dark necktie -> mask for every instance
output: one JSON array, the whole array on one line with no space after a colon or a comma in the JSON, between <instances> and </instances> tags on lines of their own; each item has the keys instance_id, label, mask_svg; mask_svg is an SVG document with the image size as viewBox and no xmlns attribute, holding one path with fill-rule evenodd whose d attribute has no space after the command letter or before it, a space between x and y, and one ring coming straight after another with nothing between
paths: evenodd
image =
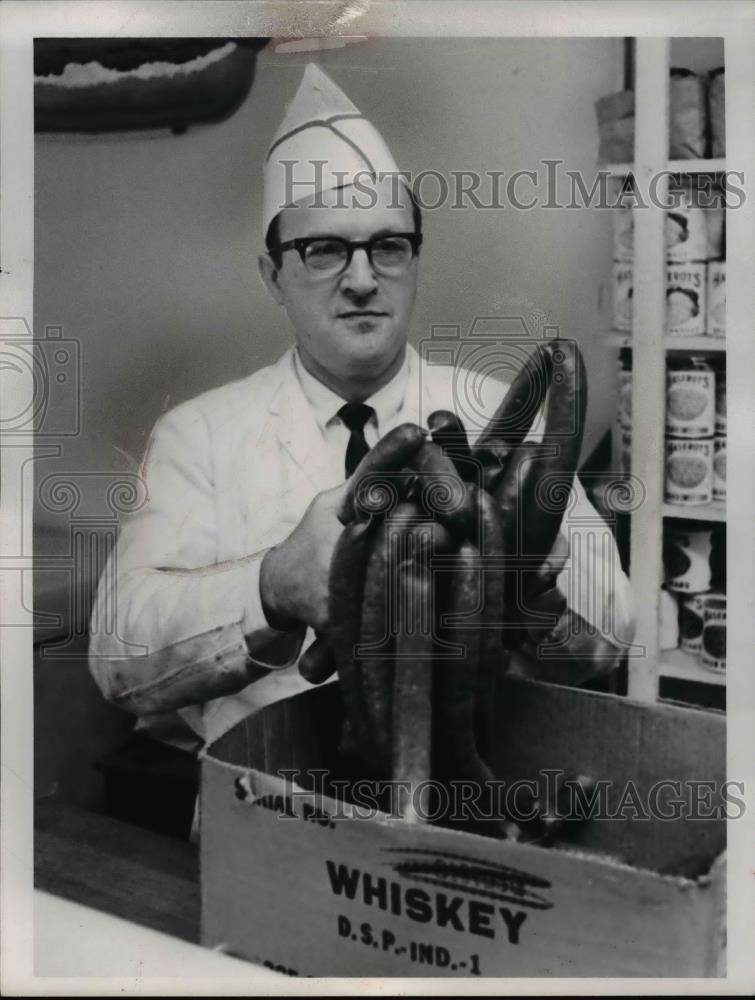
<instances>
[{"instance_id":1,"label":"dark necktie","mask_svg":"<svg viewBox=\"0 0 755 1000\"><path fill-rule=\"evenodd\" d=\"M347 479L352 475L362 458L369 452L370 448L366 441L364 434L364 428L367 422L374 413L373 408L364 404L352 403L347 403L338 411L338 415L351 433L348 443L345 459L345 470Z\"/></svg>"}]
</instances>

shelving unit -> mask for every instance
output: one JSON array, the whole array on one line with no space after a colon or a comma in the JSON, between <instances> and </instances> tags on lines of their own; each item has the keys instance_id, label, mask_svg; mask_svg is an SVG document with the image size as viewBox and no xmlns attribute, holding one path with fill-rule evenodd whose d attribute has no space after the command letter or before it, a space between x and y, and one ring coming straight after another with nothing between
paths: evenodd
<instances>
[{"instance_id":1,"label":"shelving unit","mask_svg":"<svg viewBox=\"0 0 755 1000\"><path fill-rule=\"evenodd\" d=\"M667 503L663 504L662 513L664 517L691 520L695 520L719 523L726 523L726 503L715 501L709 504L693 507L679 506Z\"/></svg>"},{"instance_id":2,"label":"shelving unit","mask_svg":"<svg viewBox=\"0 0 755 1000\"><path fill-rule=\"evenodd\" d=\"M667 336L663 338L663 345L667 351L694 351L698 353L709 353L720 354L726 352L726 339L703 335L705 336ZM605 343L609 346L622 348L627 347L631 348L633 344L632 334L624 331L610 330L604 335Z\"/></svg>"},{"instance_id":3,"label":"shelving unit","mask_svg":"<svg viewBox=\"0 0 755 1000\"><path fill-rule=\"evenodd\" d=\"M667 160L666 167L671 173L686 174L713 174L722 173L726 170L725 159L721 158L713 158L709 159ZM625 163L623 164L603 164L600 169L607 171L610 176L617 177L626 177L635 172L635 164Z\"/></svg>"},{"instance_id":4,"label":"shelving unit","mask_svg":"<svg viewBox=\"0 0 755 1000\"><path fill-rule=\"evenodd\" d=\"M658 676L671 677L677 679L724 686L726 682L724 673L718 673L701 666L696 656L680 649L661 652L658 668Z\"/></svg>"},{"instance_id":5,"label":"shelving unit","mask_svg":"<svg viewBox=\"0 0 755 1000\"><path fill-rule=\"evenodd\" d=\"M719 674L702 667L695 655L679 650L661 650L659 613L663 570L663 532L665 519L684 519L720 525L726 521L726 503L687 507L664 502L664 438L666 358L667 352L689 352L725 356L726 340L708 336L662 336L665 319L665 212L661 206L667 197L669 174L719 174L726 170L725 159L677 160L668 159L670 40L661 38L636 39L635 117L635 158L632 164L616 164L604 167L617 181L630 175L644 207L634 211L633 332L607 331L604 340L609 348L632 348L632 395L643 404L632 406L632 474L644 484L644 502L631 512L630 551L630 577L637 600L637 629L633 647L628 654L628 696L645 701L658 700L660 678L725 687L725 673ZM656 178L656 199L650 198L650 184ZM619 445L621 431L617 428L614 441Z\"/></svg>"}]
</instances>

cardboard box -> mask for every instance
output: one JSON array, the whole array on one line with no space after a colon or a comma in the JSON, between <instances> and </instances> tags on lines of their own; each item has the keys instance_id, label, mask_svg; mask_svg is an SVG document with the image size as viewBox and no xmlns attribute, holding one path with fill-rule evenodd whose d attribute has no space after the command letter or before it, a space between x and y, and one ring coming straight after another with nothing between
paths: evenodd
<instances>
[{"instance_id":1,"label":"cardboard box","mask_svg":"<svg viewBox=\"0 0 755 1000\"><path fill-rule=\"evenodd\" d=\"M337 774L336 742L340 724L339 688L333 683L268 707L239 725L209 749L202 762L201 837L202 941L284 972L304 976L724 976L725 818L639 818L652 807L671 815L674 801L720 806L725 773L725 721L722 715L665 704L645 705L623 698L510 679L501 689L499 741L491 764L498 779L541 779L548 768L602 780L603 804L616 819L593 819L579 826L569 842L546 847L379 816L343 818L343 802L304 793L319 778L310 772L319 767ZM297 777L298 787L274 772L288 768L311 770Z\"/></svg>"}]
</instances>

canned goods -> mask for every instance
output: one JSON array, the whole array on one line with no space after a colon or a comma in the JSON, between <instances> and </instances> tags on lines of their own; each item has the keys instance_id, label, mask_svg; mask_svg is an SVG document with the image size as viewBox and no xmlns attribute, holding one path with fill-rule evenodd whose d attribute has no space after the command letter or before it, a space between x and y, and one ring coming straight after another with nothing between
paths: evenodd
<instances>
[{"instance_id":1,"label":"canned goods","mask_svg":"<svg viewBox=\"0 0 755 1000\"><path fill-rule=\"evenodd\" d=\"M715 424L715 375L711 366L696 357L684 361L670 362L667 369L666 414L665 421L666 433L673 437L705 438L713 436Z\"/></svg>"},{"instance_id":2,"label":"canned goods","mask_svg":"<svg viewBox=\"0 0 755 1000\"><path fill-rule=\"evenodd\" d=\"M660 625L659 631L660 635L659 641L661 650L669 650L678 648L680 639L679 626L679 607L676 596L661 588L660 597L660 607L659 611Z\"/></svg>"},{"instance_id":3,"label":"canned goods","mask_svg":"<svg viewBox=\"0 0 755 1000\"><path fill-rule=\"evenodd\" d=\"M632 332L633 281L633 267L631 263L614 263L613 268L613 325L616 330Z\"/></svg>"},{"instance_id":4,"label":"canned goods","mask_svg":"<svg viewBox=\"0 0 755 1000\"><path fill-rule=\"evenodd\" d=\"M716 371L715 410L715 435L726 435L726 372L725 368L722 364Z\"/></svg>"},{"instance_id":5,"label":"canned goods","mask_svg":"<svg viewBox=\"0 0 755 1000\"><path fill-rule=\"evenodd\" d=\"M725 337L726 331L726 261L710 261L708 266L707 287L706 331L709 336L716 337Z\"/></svg>"},{"instance_id":6,"label":"canned goods","mask_svg":"<svg viewBox=\"0 0 755 1000\"><path fill-rule=\"evenodd\" d=\"M666 280L666 321L665 328L667 334L679 336L701 335L705 332L706 314L706 263L687 263L667 267Z\"/></svg>"},{"instance_id":7,"label":"canned goods","mask_svg":"<svg viewBox=\"0 0 755 1000\"><path fill-rule=\"evenodd\" d=\"M719 188L712 190L714 204L705 209L707 236L707 251L706 255L708 260L725 260L725 212L723 191Z\"/></svg>"},{"instance_id":8,"label":"canned goods","mask_svg":"<svg viewBox=\"0 0 755 1000\"><path fill-rule=\"evenodd\" d=\"M665 230L666 258L668 262L681 263L706 260L708 252L708 233L705 210L698 206L691 184L677 184L669 186L669 200L674 206L665 212Z\"/></svg>"},{"instance_id":9,"label":"canned goods","mask_svg":"<svg viewBox=\"0 0 755 1000\"><path fill-rule=\"evenodd\" d=\"M727 463L726 448L726 436L715 436L714 443L713 474L712 487L712 496L714 500L721 501L726 501L726 467Z\"/></svg>"},{"instance_id":10,"label":"canned goods","mask_svg":"<svg viewBox=\"0 0 755 1000\"><path fill-rule=\"evenodd\" d=\"M680 648L688 653L699 654L701 646L704 618L704 604L707 594L687 594L680 598L679 624L680 642Z\"/></svg>"},{"instance_id":11,"label":"canned goods","mask_svg":"<svg viewBox=\"0 0 755 1000\"><path fill-rule=\"evenodd\" d=\"M613 207L612 223L613 227L613 261L618 262L631 262L633 258L633 212L634 198L630 190L625 190L620 194L617 205Z\"/></svg>"},{"instance_id":12,"label":"canned goods","mask_svg":"<svg viewBox=\"0 0 755 1000\"><path fill-rule=\"evenodd\" d=\"M631 428L632 418L632 380L631 351L622 348L619 355L618 368L618 375L619 389L617 418L621 428Z\"/></svg>"},{"instance_id":13,"label":"canned goods","mask_svg":"<svg viewBox=\"0 0 755 1000\"><path fill-rule=\"evenodd\" d=\"M666 438L666 449L665 500L670 503L693 506L711 503L712 494L713 438L692 440L692 439Z\"/></svg>"},{"instance_id":14,"label":"canned goods","mask_svg":"<svg viewBox=\"0 0 755 1000\"><path fill-rule=\"evenodd\" d=\"M686 528L686 521L665 529L663 541L663 557L665 573L665 586L670 590L683 593L701 593L710 589L711 583L710 557L712 545L712 529Z\"/></svg>"},{"instance_id":15,"label":"canned goods","mask_svg":"<svg viewBox=\"0 0 755 1000\"><path fill-rule=\"evenodd\" d=\"M686 68L678 67L670 67L669 99L669 158L676 159L700 158L704 156L707 138L707 81L701 76Z\"/></svg>"},{"instance_id":16,"label":"canned goods","mask_svg":"<svg viewBox=\"0 0 755 1000\"><path fill-rule=\"evenodd\" d=\"M724 67L718 67L709 73L709 111L711 142L711 156L716 157L724 157L726 152L725 135L725 76Z\"/></svg>"},{"instance_id":17,"label":"canned goods","mask_svg":"<svg viewBox=\"0 0 755 1000\"><path fill-rule=\"evenodd\" d=\"M700 661L703 666L714 671L725 671L726 667L726 594L711 594L706 596L704 610L703 628L701 642Z\"/></svg>"}]
</instances>

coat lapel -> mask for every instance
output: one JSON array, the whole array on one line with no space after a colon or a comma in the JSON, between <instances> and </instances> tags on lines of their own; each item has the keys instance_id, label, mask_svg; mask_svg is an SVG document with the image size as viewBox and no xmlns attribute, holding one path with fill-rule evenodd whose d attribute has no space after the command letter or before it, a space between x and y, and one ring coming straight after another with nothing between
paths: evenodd
<instances>
[{"instance_id":1,"label":"coat lapel","mask_svg":"<svg viewBox=\"0 0 755 1000\"><path fill-rule=\"evenodd\" d=\"M421 360L415 349L407 344L408 371L406 391L402 408L399 414L399 423L411 422L426 427L428 414L439 407L433 404L431 388L426 371L421 371Z\"/></svg>"},{"instance_id":2,"label":"coat lapel","mask_svg":"<svg viewBox=\"0 0 755 1000\"><path fill-rule=\"evenodd\" d=\"M287 529L298 521L315 495L342 483L344 474L341 464L336 462L324 439L314 413L301 388L293 363L293 348L279 360L277 367L278 386L271 395L265 422L262 428L259 455L275 440L277 476L270 474L269 486L275 493L275 502L271 504L271 519ZM394 423L412 422L426 425L427 414L440 405L433 398L431 381L421 376L421 363L416 351L408 347L409 366L407 388L403 405ZM256 481L265 471L256 466L250 473ZM383 433L392 428L385 427ZM255 519L260 517L258 510Z\"/></svg>"},{"instance_id":3,"label":"coat lapel","mask_svg":"<svg viewBox=\"0 0 755 1000\"><path fill-rule=\"evenodd\" d=\"M279 392L273 396L270 406L271 413L275 418L279 447L290 481L289 485L294 493L301 489L312 495L334 486L343 478L343 472L334 468L333 460L311 407L303 393L293 366L293 351L289 350L282 360L283 370Z\"/></svg>"}]
</instances>

